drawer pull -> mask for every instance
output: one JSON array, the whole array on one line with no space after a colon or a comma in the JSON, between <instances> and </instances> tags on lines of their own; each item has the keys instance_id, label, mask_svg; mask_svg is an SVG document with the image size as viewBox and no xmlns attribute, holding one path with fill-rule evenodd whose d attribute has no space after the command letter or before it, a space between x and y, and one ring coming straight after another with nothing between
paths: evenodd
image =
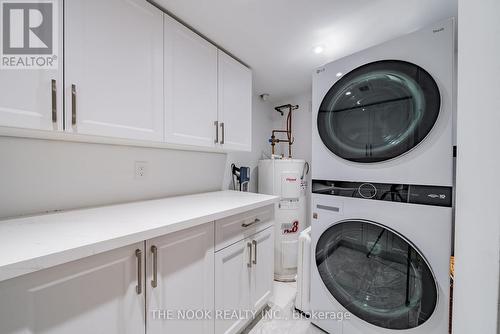
<instances>
[{"instance_id":1,"label":"drawer pull","mask_svg":"<svg viewBox=\"0 0 500 334\"><path fill-rule=\"evenodd\" d=\"M152 260L153 262L153 275L151 283L152 288L156 288L158 284L158 254L157 247L153 245L152 247L151 245L151 250L153 258Z\"/></svg>"},{"instance_id":2,"label":"drawer pull","mask_svg":"<svg viewBox=\"0 0 500 334\"><path fill-rule=\"evenodd\" d=\"M257 242L258 241L254 240L252 242L254 250L254 258L252 262L252 263L256 265L257 263Z\"/></svg>"},{"instance_id":3,"label":"drawer pull","mask_svg":"<svg viewBox=\"0 0 500 334\"><path fill-rule=\"evenodd\" d=\"M76 126L77 122L77 115L76 117L77 109L76 111L77 105L76 107L77 102L76 101L77 97L76 86L77 85L73 84L71 86L71 112L72 110L71 122L72 126Z\"/></svg>"},{"instance_id":4,"label":"drawer pull","mask_svg":"<svg viewBox=\"0 0 500 334\"><path fill-rule=\"evenodd\" d=\"M249 223L244 223L243 222L242 227L246 228L258 223L262 222L261 221L260 219L255 219L253 222Z\"/></svg>"},{"instance_id":5,"label":"drawer pull","mask_svg":"<svg viewBox=\"0 0 500 334\"><path fill-rule=\"evenodd\" d=\"M220 142L220 144L225 144L225 127L224 122L221 122L220 125L221 128L222 138Z\"/></svg>"},{"instance_id":6,"label":"drawer pull","mask_svg":"<svg viewBox=\"0 0 500 334\"><path fill-rule=\"evenodd\" d=\"M247 244L249 257L247 265L247 267L251 268L252 266L252 243L248 242Z\"/></svg>"},{"instance_id":7,"label":"drawer pull","mask_svg":"<svg viewBox=\"0 0 500 334\"><path fill-rule=\"evenodd\" d=\"M135 254L137 258L137 281L136 292L138 295L142 294L142 251L139 249L138 248L135 252Z\"/></svg>"},{"instance_id":8,"label":"drawer pull","mask_svg":"<svg viewBox=\"0 0 500 334\"><path fill-rule=\"evenodd\" d=\"M51 93L52 112L52 122L56 124L57 124L57 85L56 80L52 79L51 82L51 89L52 95Z\"/></svg>"},{"instance_id":9,"label":"drawer pull","mask_svg":"<svg viewBox=\"0 0 500 334\"><path fill-rule=\"evenodd\" d=\"M216 130L215 138L214 142L215 144L219 143L219 133L218 126L219 128L219 123L218 121L214 121L215 130Z\"/></svg>"}]
</instances>

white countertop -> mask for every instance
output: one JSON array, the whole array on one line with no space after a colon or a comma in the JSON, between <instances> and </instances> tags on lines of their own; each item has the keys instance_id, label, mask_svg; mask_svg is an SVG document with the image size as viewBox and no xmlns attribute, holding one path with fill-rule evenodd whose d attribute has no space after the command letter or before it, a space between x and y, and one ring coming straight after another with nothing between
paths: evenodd
<instances>
[{"instance_id":1,"label":"white countertop","mask_svg":"<svg viewBox=\"0 0 500 334\"><path fill-rule=\"evenodd\" d=\"M278 197L267 195L229 191L214 192L146 201L36 216L0 221L0 281L68 262L142 241L261 207L278 202Z\"/></svg>"}]
</instances>

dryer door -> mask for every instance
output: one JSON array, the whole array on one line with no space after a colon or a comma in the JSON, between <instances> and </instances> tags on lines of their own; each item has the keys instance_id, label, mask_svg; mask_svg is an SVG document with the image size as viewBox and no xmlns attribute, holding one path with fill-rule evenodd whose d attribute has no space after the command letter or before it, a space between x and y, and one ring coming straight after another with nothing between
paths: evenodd
<instances>
[{"instance_id":1,"label":"dryer door","mask_svg":"<svg viewBox=\"0 0 500 334\"><path fill-rule=\"evenodd\" d=\"M320 106L317 121L319 135L328 149L341 158L355 162L368 163L379 162L397 157L407 152L419 144L429 133L437 120L441 103L441 98L438 86L430 74L417 65L403 61L387 60L367 64L348 73L335 83L325 96Z\"/></svg>"},{"instance_id":2,"label":"dryer door","mask_svg":"<svg viewBox=\"0 0 500 334\"><path fill-rule=\"evenodd\" d=\"M436 281L425 259L409 241L377 223L361 220L347 220L334 225L323 233L316 246L316 264L321 278L332 296L350 312L364 321L383 328L400 330L418 327L431 317L437 304L437 288Z\"/></svg>"}]
</instances>

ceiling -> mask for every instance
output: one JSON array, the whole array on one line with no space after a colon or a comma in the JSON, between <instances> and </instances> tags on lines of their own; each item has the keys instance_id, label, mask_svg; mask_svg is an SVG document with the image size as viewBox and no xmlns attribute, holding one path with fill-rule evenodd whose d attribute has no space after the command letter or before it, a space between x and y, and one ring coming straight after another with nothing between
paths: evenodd
<instances>
[{"instance_id":1,"label":"ceiling","mask_svg":"<svg viewBox=\"0 0 500 334\"><path fill-rule=\"evenodd\" d=\"M254 77L254 92L260 94L269 92L271 101L280 101L286 98L309 91L311 87L311 74L313 69L326 63L451 16L457 16L457 0L155 0L156 3L244 62L252 68ZM324 52L316 55L312 50L319 45L323 46Z\"/></svg>"}]
</instances>

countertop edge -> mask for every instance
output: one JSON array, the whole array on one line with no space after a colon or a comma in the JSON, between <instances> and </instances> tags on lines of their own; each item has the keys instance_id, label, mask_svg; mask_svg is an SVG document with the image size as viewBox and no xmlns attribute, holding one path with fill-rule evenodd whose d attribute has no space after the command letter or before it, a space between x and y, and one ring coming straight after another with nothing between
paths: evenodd
<instances>
[{"instance_id":1,"label":"countertop edge","mask_svg":"<svg viewBox=\"0 0 500 334\"><path fill-rule=\"evenodd\" d=\"M154 228L123 236L94 243L57 252L17 262L4 265L0 264L0 282L45 269L53 267L123 247L129 246L133 244L172 233L198 226L255 209L271 205L278 202L279 198L275 196L272 198L266 199L261 201L221 211L217 211L213 213L173 223L167 223L160 227Z\"/></svg>"}]
</instances>

